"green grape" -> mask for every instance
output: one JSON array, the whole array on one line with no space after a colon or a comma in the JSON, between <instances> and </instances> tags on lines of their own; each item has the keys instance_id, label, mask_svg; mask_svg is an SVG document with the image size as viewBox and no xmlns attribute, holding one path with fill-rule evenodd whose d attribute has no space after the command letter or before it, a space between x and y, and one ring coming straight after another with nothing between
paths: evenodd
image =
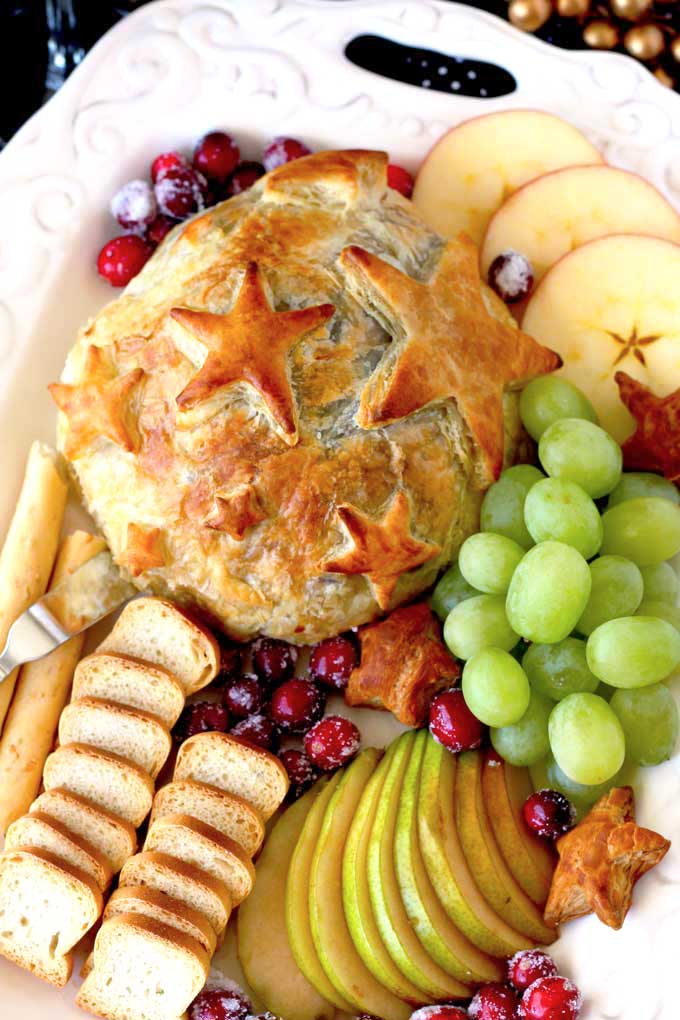
<instances>
[{"instance_id":1,"label":"green grape","mask_svg":"<svg viewBox=\"0 0 680 1020\"><path fill-rule=\"evenodd\" d=\"M634 614L641 602L643 593L643 581L639 568L631 561L619 556L602 556L592 562L589 566L592 584L590 596L587 605L576 626L580 633L588 635L601 624L611 619Z\"/></svg>"},{"instance_id":2,"label":"green grape","mask_svg":"<svg viewBox=\"0 0 680 1020\"><path fill-rule=\"evenodd\" d=\"M591 580L587 562L578 551L563 543L548 541L537 545L526 553L513 575L506 601L507 616L513 629L527 640L544 643L561 642L573 629L585 608L590 592Z\"/></svg>"},{"instance_id":3,"label":"green grape","mask_svg":"<svg viewBox=\"0 0 680 1020\"><path fill-rule=\"evenodd\" d=\"M520 721L527 710L530 700L530 689L528 680L522 668L510 654L497 647L484 647L469 658L464 667L462 677L462 689L465 701L469 709L480 721L489 726L500 727L510 726Z\"/></svg>"},{"instance_id":4,"label":"green grape","mask_svg":"<svg viewBox=\"0 0 680 1020\"><path fill-rule=\"evenodd\" d=\"M663 562L658 564L640 567L644 585L643 599L656 602L660 601L675 605L678 599L679 582L677 573L669 563Z\"/></svg>"},{"instance_id":5,"label":"green grape","mask_svg":"<svg viewBox=\"0 0 680 1020\"><path fill-rule=\"evenodd\" d=\"M628 500L606 511L602 518L604 532L601 553L619 555L629 558L639 566L656 565L674 556L680 549L680 507L665 499L645 497Z\"/></svg>"},{"instance_id":6,"label":"green grape","mask_svg":"<svg viewBox=\"0 0 680 1020\"><path fill-rule=\"evenodd\" d=\"M587 663L585 642L574 637L567 637L554 644L532 644L527 650L522 660L522 665L534 690L556 702L571 694L581 692L594 692L598 686L598 679L591 672Z\"/></svg>"},{"instance_id":7,"label":"green grape","mask_svg":"<svg viewBox=\"0 0 680 1020\"><path fill-rule=\"evenodd\" d=\"M666 621L678 630L680 630L680 607L668 603L643 599L637 610L636 615L641 616L655 617Z\"/></svg>"},{"instance_id":8,"label":"green grape","mask_svg":"<svg viewBox=\"0 0 680 1020\"><path fill-rule=\"evenodd\" d=\"M636 764L643 766L653 766L669 759L674 751L679 729L678 711L673 697L668 688L661 684L655 684L642 689L618 690L611 699L610 706L617 716L625 734L627 756Z\"/></svg>"},{"instance_id":9,"label":"green grape","mask_svg":"<svg viewBox=\"0 0 680 1020\"><path fill-rule=\"evenodd\" d=\"M539 442L539 459L548 475L569 480L579 485L594 499L608 494L617 484L621 476L622 458L621 449L611 436L597 425L583 419L567 418L553 423L543 434Z\"/></svg>"},{"instance_id":10,"label":"green grape","mask_svg":"<svg viewBox=\"0 0 680 1020\"><path fill-rule=\"evenodd\" d=\"M618 688L633 688L644 687L665 680L680 662L680 634L673 625L662 619L648 616L629 616L608 621L600 626L589 636L586 647L588 665L595 675L609 685Z\"/></svg>"},{"instance_id":11,"label":"green grape","mask_svg":"<svg viewBox=\"0 0 680 1020\"><path fill-rule=\"evenodd\" d=\"M510 626L505 610L505 600L503 596L484 594L469 598L459 603L447 616L443 631L444 639L451 653L464 661L483 648L493 645L508 652L517 643L519 637Z\"/></svg>"},{"instance_id":12,"label":"green grape","mask_svg":"<svg viewBox=\"0 0 680 1020\"><path fill-rule=\"evenodd\" d=\"M595 802L615 786L620 785L620 771L603 783L592 785L580 784L569 778L560 768L553 756L549 756L546 765L546 771L545 782L548 787L563 793L571 802L576 809L578 816L582 816L588 812Z\"/></svg>"},{"instance_id":13,"label":"green grape","mask_svg":"<svg viewBox=\"0 0 680 1020\"><path fill-rule=\"evenodd\" d=\"M477 590L471 587L462 575L457 563L448 568L438 581L431 595L430 604L431 608L443 622L454 607L460 602L480 594Z\"/></svg>"},{"instance_id":14,"label":"green grape","mask_svg":"<svg viewBox=\"0 0 680 1020\"><path fill-rule=\"evenodd\" d=\"M549 722L549 739L552 753L561 770L571 779L580 784L593 785L605 782L616 774L623 764L625 756L625 741L623 729L616 715L605 700L592 693L575 693L560 701L552 710Z\"/></svg>"},{"instance_id":15,"label":"green grape","mask_svg":"<svg viewBox=\"0 0 680 1020\"><path fill-rule=\"evenodd\" d=\"M534 544L525 524L523 512L526 496L531 487L546 476L539 469L530 465L517 465L504 471L497 482L488 489L484 497L481 508L481 530L504 535L527 549Z\"/></svg>"},{"instance_id":16,"label":"green grape","mask_svg":"<svg viewBox=\"0 0 680 1020\"><path fill-rule=\"evenodd\" d=\"M536 543L551 540L562 542L577 549L585 559L590 559L597 553L602 541L602 524L599 512L594 502L579 485L564 479L546 478L533 486L526 498L524 509L525 522L529 532Z\"/></svg>"},{"instance_id":17,"label":"green grape","mask_svg":"<svg viewBox=\"0 0 680 1020\"><path fill-rule=\"evenodd\" d=\"M503 535L487 532L481 532L469 537L460 548L458 561L461 572L466 581L480 592L495 594L506 594L513 574L525 551L519 544Z\"/></svg>"},{"instance_id":18,"label":"green grape","mask_svg":"<svg viewBox=\"0 0 680 1020\"><path fill-rule=\"evenodd\" d=\"M627 500L642 497L652 497L665 498L676 504L680 503L680 494L675 485L666 479L656 474L641 472L624 472L619 482L609 495L608 502L608 509Z\"/></svg>"},{"instance_id":19,"label":"green grape","mask_svg":"<svg viewBox=\"0 0 680 1020\"><path fill-rule=\"evenodd\" d=\"M553 375L547 375L536 378L527 384L521 394L519 406L521 420L528 433L538 441L545 430L556 421L566 418L584 419L597 424L598 418L594 408L587 398L580 390L567 380Z\"/></svg>"},{"instance_id":20,"label":"green grape","mask_svg":"<svg viewBox=\"0 0 680 1020\"><path fill-rule=\"evenodd\" d=\"M522 767L536 763L546 756L550 748L548 736L548 722L553 702L536 691L531 689L529 704L522 718L515 724L490 729L490 737L493 747L504 760L515 766Z\"/></svg>"}]
</instances>

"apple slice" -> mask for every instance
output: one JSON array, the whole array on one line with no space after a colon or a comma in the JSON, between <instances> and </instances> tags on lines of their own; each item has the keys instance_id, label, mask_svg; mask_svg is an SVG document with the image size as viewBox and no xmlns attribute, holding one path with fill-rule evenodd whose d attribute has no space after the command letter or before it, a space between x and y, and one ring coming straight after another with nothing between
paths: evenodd
<instances>
[{"instance_id":1,"label":"apple slice","mask_svg":"<svg viewBox=\"0 0 680 1020\"><path fill-rule=\"evenodd\" d=\"M284 1020L332 1020L336 1008L320 995L296 965L289 943L285 914L285 898L288 867L309 811L326 783L322 780L284 813L274 827L257 862L257 881L251 894L241 906L238 915L237 935L238 955L247 982L267 1010Z\"/></svg>"},{"instance_id":2,"label":"apple slice","mask_svg":"<svg viewBox=\"0 0 680 1020\"><path fill-rule=\"evenodd\" d=\"M680 246L664 240L638 235L612 235L589 242L565 256L550 269L530 299L521 325L525 331L563 356L564 363L559 373L581 388L594 405L603 426L620 442L633 430L633 419L619 400L614 374L621 368L663 397L680 386Z\"/></svg>"},{"instance_id":3,"label":"apple slice","mask_svg":"<svg viewBox=\"0 0 680 1020\"><path fill-rule=\"evenodd\" d=\"M480 259L482 275L486 280L491 262L504 250L512 249L525 255L531 263L536 284L544 276L548 269L564 255L588 241L610 234L640 233L680 243L680 218L670 203L650 184L637 174L607 166L579 166L558 170L542 176L526 184L509 197L491 219L482 245Z\"/></svg>"},{"instance_id":4,"label":"apple slice","mask_svg":"<svg viewBox=\"0 0 680 1020\"><path fill-rule=\"evenodd\" d=\"M481 243L491 216L515 190L530 180L561 167L605 163L602 155L577 129L554 115L532 110L512 110L485 115L463 122L443 136L426 156L416 179L413 200L425 220L433 229L447 237L454 237L461 231L467 232L477 244Z\"/></svg>"}]
</instances>

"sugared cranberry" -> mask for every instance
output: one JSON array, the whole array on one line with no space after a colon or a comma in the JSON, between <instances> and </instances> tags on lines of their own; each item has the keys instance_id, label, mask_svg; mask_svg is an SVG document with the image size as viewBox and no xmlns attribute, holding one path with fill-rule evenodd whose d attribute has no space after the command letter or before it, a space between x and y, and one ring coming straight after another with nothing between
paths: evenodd
<instances>
[{"instance_id":1,"label":"sugared cranberry","mask_svg":"<svg viewBox=\"0 0 680 1020\"><path fill-rule=\"evenodd\" d=\"M563 977L554 976L539 979L530 986L524 993L521 1004L525 1020L577 1020L581 1011L582 999L579 990L571 981Z\"/></svg>"},{"instance_id":2,"label":"sugared cranberry","mask_svg":"<svg viewBox=\"0 0 680 1020\"><path fill-rule=\"evenodd\" d=\"M468 1020L468 1014L466 1010L456 1005L438 1004L419 1008L411 1014L410 1020Z\"/></svg>"},{"instance_id":3,"label":"sugared cranberry","mask_svg":"<svg viewBox=\"0 0 680 1020\"><path fill-rule=\"evenodd\" d=\"M563 835L573 827L575 822L575 810L569 800L560 792L550 789L544 789L530 796L524 804L523 811L524 820L531 831L542 838L554 840Z\"/></svg>"},{"instance_id":4,"label":"sugared cranberry","mask_svg":"<svg viewBox=\"0 0 680 1020\"><path fill-rule=\"evenodd\" d=\"M264 166L260 163L251 161L244 161L239 164L228 180L226 190L226 194L230 197L241 193L249 189L265 172Z\"/></svg>"},{"instance_id":5,"label":"sugared cranberry","mask_svg":"<svg viewBox=\"0 0 680 1020\"><path fill-rule=\"evenodd\" d=\"M523 991L540 978L558 975L557 968L552 958L542 950L536 949L519 951L508 961L508 978L511 984L519 991Z\"/></svg>"},{"instance_id":6,"label":"sugared cranberry","mask_svg":"<svg viewBox=\"0 0 680 1020\"><path fill-rule=\"evenodd\" d=\"M199 994L190 1006L187 1013L189 1020L245 1020L252 1010L252 1005L246 995L238 987L231 986L205 989Z\"/></svg>"},{"instance_id":7,"label":"sugared cranberry","mask_svg":"<svg viewBox=\"0 0 680 1020\"><path fill-rule=\"evenodd\" d=\"M176 219L183 219L205 208L205 198L204 193L207 189L207 183L201 174L190 167L178 167L167 170L157 180L155 184L155 195L161 212Z\"/></svg>"},{"instance_id":8,"label":"sugared cranberry","mask_svg":"<svg viewBox=\"0 0 680 1020\"><path fill-rule=\"evenodd\" d=\"M294 678L287 681L275 690L272 696L270 711L272 719L283 732L299 734L307 732L322 716L325 705L325 695L312 681Z\"/></svg>"},{"instance_id":9,"label":"sugared cranberry","mask_svg":"<svg viewBox=\"0 0 680 1020\"><path fill-rule=\"evenodd\" d=\"M491 263L488 273L488 283L505 303L513 303L524 299L528 296L532 289L534 281L532 266L525 256L515 251L508 249L497 256Z\"/></svg>"},{"instance_id":10,"label":"sugared cranberry","mask_svg":"<svg viewBox=\"0 0 680 1020\"><path fill-rule=\"evenodd\" d=\"M291 677L294 672L298 654L297 649L283 641L270 638L262 638L253 643L253 666L257 675L271 684L279 684Z\"/></svg>"},{"instance_id":11,"label":"sugared cranberry","mask_svg":"<svg viewBox=\"0 0 680 1020\"><path fill-rule=\"evenodd\" d=\"M487 984L477 991L470 1004L468 1014L471 1020L515 1020L518 998L515 991L509 985L495 984Z\"/></svg>"},{"instance_id":12,"label":"sugared cranberry","mask_svg":"<svg viewBox=\"0 0 680 1020\"><path fill-rule=\"evenodd\" d=\"M348 718L337 716L327 716L315 725L304 737L304 747L313 764L323 771L333 771L343 766L353 758L359 750L361 739L358 728Z\"/></svg>"},{"instance_id":13,"label":"sugared cranberry","mask_svg":"<svg viewBox=\"0 0 680 1020\"><path fill-rule=\"evenodd\" d=\"M217 686L224 686L230 684L239 679L243 674L243 652L242 648L227 641L224 637L220 642L220 669L213 683Z\"/></svg>"},{"instance_id":14,"label":"sugared cranberry","mask_svg":"<svg viewBox=\"0 0 680 1020\"><path fill-rule=\"evenodd\" d=\"M284 164L306 155L310 154L311 150L303 143L295 139L280 136L273 139L264 150L262 161L266 171L268 172Z\"/></svg>"},{"instance_id":15,"label":"sugared cranberry","mask_svg":"<svg viewBox=\"0 0 680 1020\"><path fill-rule=\"evenodd\" d=\"M238 719L243 719L250 715L260 712L267 700L269 693L268 689L261 679L253 674L246 674L232 682L224 690L224 702L233 718Z\"/></svg>"},{"instance_id":16,"label":"sugared cranberry","mask_svg":"<svg viewBox=\"0 0 680 1020\"><path fill-rule=\"evenodd\" d=\"M116 237L106 243L99 253L97 260L98 271L112 286L119 287L126 286L141 270L151 256L153 249L147 242L137 235L130 234Z\"/></svg>"},{"instance_id":17,"label":"sugared cranberry","mask_svg":"<svg viewBox=\"0 0 680 1020\"><path fill-rule=\"evenodd\" d=\"M232 138L224 132L215 131L207 134L199 140L194 151L193 162L194 169L200 171L208 180L223 184L239 163L240 155L240 150Z\"/></svg>"},{"instance_id":18,"label":"sugared cranberry","mask_svg":"<svg viewBox=\"0 0 680 1020\"><path fill-rule=\"evenodd\" d=\"M225 732L229 729L229 714L227 708L221 703L204 701L187 705L183 711L173 731L176 741L181 742L199 733L214 731Z\"/></svg>"},{"instance_id":19,"label":"sugared cranberry","mask_svg":"<svg viewBox=\"0 0 680 1020\"><path fill-rule=\"evenodd\" d=\"M397 191L409 200L413 194L414 180L411 174L404 168L395 164L389 164L387 168L387 182L389 187Z\"/></svg>"},{"instance_id":20,"label":"sugared cranberry","mask_svg":"<svg viewBox=\"0 0 680 1020\"><path fill-rule=\"evenodd\" d=\"M358 653L355 645L348 637L338 636L321 642L312 649L309 662L310 672L314 678L328 687L343 690L347 685L351 672L358 664Z\"/></svg>"},{"instance_id":21,"label":"sugared cranberry","mask_svg":"<svg viewBox=\"0 0 680 1020\"><path fill-rule=\"evenodd\" d=\"M291 800L295 800L311 786L318 777L318 773L308 757L303 751L295 749L287 749L281 752L279 756L287 771L290 781L290 787L289 796Z\"/></svg>"},{"instance_id":22,"label":"sugared cranberry","mask_svg":"<svg viewBox=\"0 0 680 1020\"><path fill-rule=\"evenodd\" d=\"M151 185L146 181L138 179L130 181L118 190L111 200L110 209L112 214L125 229L143 231L146 226L152 222L157 213L157 204L155 195Z\"/></svg>"},{"instance_id":23,"label":"sugared cranberry","mask_svg":"<svg viewBox=\"0 0 680 1020\"><path fill-rule=\"evenodd\" d=\"M477 748L481 745L487 728L475 717L466 704L461 689L452 689L434 696L429 711L429 728L432 735L437 741L449 750L456 753Z\"/></svg>"},{"instance_id":24,"label":"sugared cranberry","mask_svg":"<svg viewBox=\"0 0 680 1020\"><path fill-rule=\"evenodd\" d=\"M274 722L262 713L255 713L242 720L233 727L230 732L232 736L246 740L266 750L275 752L279 743L279 732Z\"/></svg>"},{"instance_id":25,"label":"sugared cranberry","mask_svg":"<svg viewBox=\"0 0 680 1020\"><path fill-rule=\"evenodd\" d=\"M154 160L151 166L150 175L154 185L167 171L176 169L189 167L189 162L183 155L175 151L170 151L159 155Z\"/></svg>"},{"instance_id":26,"label":"sugared cranberry","mask_svg":"<svg viewBox=\"0 0 680 1020\"><path fill-rule=\"evenodd\" d=\"M176 221L162 214L158 214L152 221L147 228L145 234L146 240L155 247L161 243L170 231L176 225Z\"/></svg>"}]
</instances>

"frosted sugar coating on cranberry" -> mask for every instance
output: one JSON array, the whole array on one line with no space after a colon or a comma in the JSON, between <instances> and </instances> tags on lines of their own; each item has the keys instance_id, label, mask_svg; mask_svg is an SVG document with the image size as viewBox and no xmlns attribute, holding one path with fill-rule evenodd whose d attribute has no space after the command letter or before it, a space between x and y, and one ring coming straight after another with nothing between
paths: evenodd
<instances>
[{"instance_id":1,"label":"frosted sugar coating on cranberry","mask_svg":"<svg viewBox=\"0 0 680 1020\"><path fill-rule=\"evenodd\" d=\"M110 210L113 215L123 227L133 230L143 230L157 215L157 204L155 195L151 186L147 181L136 179L128 182L115 193L110 203Z\"/></svg>"},{"instance_id":2,"label":"frosted sugar coating on cranberry","mask_svg":"<svg viewBox=\"0 0 680 1020\"><path fill-rule=\"evenodd\" d=\"M269 751L275 751L279 743L279 733L275 724L264 713L255 713L244 719L231 729L231 735L247 741Z\"/></svg>"},{"instance_id":3,"label":"frosted sugar coating on cranberry","mask_svg":"<svg viewBox=\"0 0 680 1020\"><path fill-rule=\"evenodd\" d=\"M251 1013L252 1005L250 1001L242 990L235 986L225 984L224 986L204 989L197 997L187 1011L188 1020L244 1020Z\"/></svg>"},{"instance_id":4,"label":"frosted sugar coating on cranberry","mask_svg":"<svg viewBox=\"0 0 680 1020\"><path fill-rule=\"evenodd\" d=\"M322 716L325 706L325 695L312 681L303 679L293 678L286 681L273 692L269 714L282 731L293 734L301 734L307 732Z\"/></svg>"},{"instance_id":5,"label":"frosted sugar coating on cranberry","mask_svg":"<svg viewBox=\"0 0 680 1020\"><path fill-rule=\"evenodd\" d=\"M260 638L254 642L252 647L253 667L258 676L272 684L279 684L293 675L298 657L297 648L283 641L271 638Z\"/></svg>"},{"instance_id":6,"label":"frosted sugar coating on cranberry","mask_svg":"<svg viewBox=\"0 0 680 1020\"><path fill-rule=\"evenodd\" d=\"M288 774L290 782L290 799L296 799L315 782L319 774L307 755L303 751L291 748L281 752L279 756Z\"/></svg>"},{"instance_id":7,"label":"frosted sugar coating on cranberry","mask_svg":"<svg viewBox=\"0 0 680 1020\"><path fill-rule=\"evenodd\" d=\"M549 955L540 949L518 951L508 962L508 978L511 984L519 991L523 991L540 978L558 975L557 968L555 963Z\"/></svg>"},{"instance_id":8,"label":"frosted sugar coating on cranberry","mask_svg":"<svg viewBox=\"0 0 680 1020\"><path fill-rule=\"evenodd\" d=\"M521 1000L521 1006L525 1020L577 1020L580 1014L582 1005L582 996L576 985L567 978L555 976L539 979L527 988Z\"/></svg>"},{"instance_id":9,"label":"frosted sugar coating on cranberry","mask_svg":"<svg viewBox=\"0 0 680 1020\"><path fill-rule=\"evenodd\" d=\"M347 718L339 716L327 716L315 725L304 737L304 747L313 764L325 771L331 771L339 768L348 763L356 754L360 748L361 738L358 728Z\"/></svg>"},{"instance_id":10,"label":"frosted sugar coating on cranberry","mask_svg":"<svg viewBox=\"0 0 680 1020\"><path fill-rule=\"evenodd\" d=\"M488 984L480 988L472 999L467 1013L472 1020L515 1020L518 1001L517 993L507 985L495 984Z\"/></svg>"},{"instance_id":11,"label":"frosted sugar coating on cranberry","mask_svg":"<svg viewBox=\"0 0 680 1020\"><path fill-rule=\"evenodd\" d=\"M174 737L179 743L199 733L208 732L226 732L229 726L229 714L227 708L222 704L214 702L203 701L187 705L184 709L173 731Z\"/></svg>"},{"instance_id":12,"label":"frosted sugar coating on cranberry","mask_svg":"<svg viewBox=\"0 0 680 1020\"><path fill-rule=\"evenodd\" d=\"M262 680L254 674L247 674L235 680L224 690L224 702L234 719L242 719L254 713L258 713L263 707L267 699L268 691Z\"/></svg>"},{"instance_id":13,"label":"frosted sugar coating on cranberry","mask_svg":"<svg viewBox=\"0 0 680 1020\"><path fill-rule=\"evenodd\" d=\"M262 162L267 172L298 158L310 154L311 150L301 141L279 135L268 144L263 153Z\"/></svg>"},{"instance_id":14,"label":"frosted sugar coating on cranberry","mask_svg":"<svg viewBox=\"0 0 680 1020\"><path fill-rule=\"evenodd\" d=\"M441 1004L420 1007L411 1014L410 1020L467 1020L469 1014L463 1008L455 1005Z\"/></svg>"},{"instance_id":15,"label":"frosted sugar coating on cranberry","mask_svg":"<svg viewBox=\"0 0 680 1020\"><path fill-rule=\"evenodd\" d=\"M358 664L359 658L355 644L352 640L341 635L323 641L316 645L311 651L309 663L310 672L314 678L328 687L341 690L346 687L351 673Z\"/></svg>"},{"instance_id":16,"label":"frosted sugar coating on cranberry","mask_svg":"<svg viewBox=\"0 0 680 1020\"><path fill-rule=\"evenodd\" d=\"M207 189L207 182L201 173L189 167L170 168L155 181L155 195L161 212L176 219L183 219L205 208L205 193Z\"/></svg>"},{"instance_id":17,"label":"frosted sugar coating on cranberry","mask_svg":"<svg viewBox=\"0 0 680 1020\"><path fill-rule=\"evenodd\" d=\"M189 162L181 153L174 151L159 154L154 160L151 166L150 174L151 178L154 183L169 170L189 166Z\"/></svg>"},{"instance_id":18,"label":"frosted sugar coating on cranberry","mask_svg":"<svg viewBox=\"0 0 680 1020\"><path fill-rule=\"evenodd\" d=\"M494 259L489 268L488 281L493 290L508 304L522 300L528 296L533 286L534 278L532 267L528 259L523 255L511 249L502 252Z\"/></svg>"},{"instance_id":19,"label":"frosted sugar coating on cranberry","mask_svg":"<svg viewBox=\"0 0 680 1020\"><path fill-rule=\"evenodd\" d=\"M535 793L528 798L523 807L523 817L528 828L541 838L556 840L574 827L576 815L574 807L570 802L561 792L551 789L545 789Z\"/></svg>"}]
</instances>

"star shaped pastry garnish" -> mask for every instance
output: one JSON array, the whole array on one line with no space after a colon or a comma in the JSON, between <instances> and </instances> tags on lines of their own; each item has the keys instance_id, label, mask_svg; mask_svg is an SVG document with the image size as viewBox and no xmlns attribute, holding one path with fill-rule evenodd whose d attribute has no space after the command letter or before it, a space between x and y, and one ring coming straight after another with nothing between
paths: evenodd
<instances>
[{"instance_id":1,"label":"star shaped pastry garnish","mask_svg":"<svg viewBox=\"0 0 680 1020\"><path fill-rule=\"evenodd\" d=\"M559 859L545 911L546 923L557 925L592 912L605 924L616 929L620 929L631 905L634 886L638 879L663 859L671 844L662 836L635 823L633 791L630 787L614 788L599 800L582 822L556 842Z\"/></svg>"},{"instance_id":2,"label":"star shaped pastry garnish","mask_svg":"<svg viewBox=\"0 0 680 1020\"><path fill-rule=\"evenodd\" d=\"M267 517L259 501L255 488L247 481L226 492L219 492L215 494L213 508L204 521L205 526L215 530L223 531L235 540L242 540L247 529L255 525Z\"/></svg>"},{"instance_id":3,"label":"star shaped pastry garnish","mask_svg":"<svg viewBox=\"0 0 680 1020\"><path fill-rule=\"evenodd\" d=\"M398 492L383 517L379 520L368 517L350 505L342 504L335 509L352 542L352 547L346 552L324 564L323 569L326 573L364 574L370 583L377 603L383 609L387 608L401 573L416 568L440 553L441 546L415 539L410 533L410 504L404 492Z\"/></svg>"},{"instance_id":4,"label":"star shaped pastry garnish","mask_svg":"<svg viewBox=\"0 0 680 1020\"><path fill-rule=\"evenodd\" d=\"M127 526L126 545L120 556L120 562L134 578L148 570L165 566L166 562L165 546L162 531L155 527L144 527L131 521Z\"/></svg>"},{"instance_id":5,"label":"star shaped pastry garnish","mask_svg":"<svg viewBox=\"0 0 680 1020\"><path fill-rule=\"evenodd\" d=\"M93 441L101 435L131 453L137 447L137 434L131 419L133 397L146 373L139 367L121 376L117 376L108 352L101 347L91 346L87 350L83 375L78 384L52 383L48 388L56 404L68 419L68 428L64 451L66 457L72 460L82 455Z\"/></svg>"},{"instance_id":6,"label":"star shaped pastry garnish","mask_svg":"<svg viewBox=\"0 0 680 1020\"><path fill-rule=\"evenodd\" d=\"M676 482L680 481L680 388L665 397L658 397L647 387L620 370L615 376L621 400L638 423L636 430L622 445L625 466L630 470L641 470L662 472L667 479Z\"/></svg>"},{"instance_id":7,"label":"star shaped pastry garnish","mask_svg":"<svg viewBox=\"0 0 680 1020\"><path fill-rule=\"evenodd\" d=\"M498 321L488 313L481 293L477 249L465 236L446 244L432 277L421 283L376 255L354 246L343 250L339 262L353 297L389 331L393 341L362 391L357 421L362 428L374 428L389 424L437 401L454 400L463 419L481 451L480 483L488 484L499 475L503 461L504 433L502 402L504 385L519 382L560 367L560 356L535 342L531 337Z\"/></svg>"},{"instance_id":8,"label":"star shaped pastry garnish","mask_svg":"<svg viewBox=\"0 0 680 1020\"><path fill-rule=\"evenodd\" d=\"M277 312L271 308L257 265L249 263L235 301L230 311L223 315L183 308L172 308L171 316L207 350L207 356L201 368L177 397L177 408L184 413L208 405L208 412L219 409L215 403L227 388L239 383L247 385L256 391L262 399L278 435L290 446L297 443L297 414L287 366L287 354L300 339L327 321L334 313L334 305L324 304L303 309Z\"/></svg>"}]
</instances>

